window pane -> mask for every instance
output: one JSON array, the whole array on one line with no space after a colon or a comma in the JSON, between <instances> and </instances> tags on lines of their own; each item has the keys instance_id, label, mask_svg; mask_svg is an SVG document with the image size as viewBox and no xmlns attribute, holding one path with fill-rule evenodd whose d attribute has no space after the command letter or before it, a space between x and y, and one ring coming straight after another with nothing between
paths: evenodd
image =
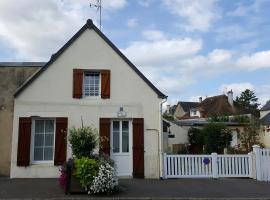
<instances>
[{"instance_id":1,"label":"window pane","mask_svg":"<svg viewBox=\"0 0 270 200\"><path fill-rule=\"evenodd\" d=\"M43 160L43 148L34 148L34 159L35 161L39 161Z\"/></svg>"},{"instance_id":2,"label":"window pane","mask_svg":"<svg viewBox=\"0 0 270 200\"><path fill-rule=\"evenodd\" d=\"M48 147L44 148L44 160L53 160L53 148L51 147Z\"/></svg>"},{"instance_id":3,"label":"window pane","mask_svg":"<svg viewBox=\"0 0 270 200\"><path fill-rule=\"evenodd\" d=\"M120 122L118 121L114 121L113 124L113 151L114 153L118 153L120 150Z\"/></svg>"},{"instance_id":4,"label":"window pane","mask_svg":"<svg viewBox=\"0 0 270 200\"><path fill-rule=\"evenodd\" d=\"M119 143L120 136L119 138L119 132L113 132L113 152L117 153L118 151L119 153L120 147L120 143L119 145L120 141Z\"/></svg>"},{"instance_id":5,"label":"window pane","mask_svg":"<svg viewBox=\"0 0 270 200\"><path fill-rule=\"evenodd\" d=\"M113 124L113 131L119 131L119 126L120 128L119 124L119 121L114 121Z\"/></svg>"},{"instance_id":6,"label":"window pane","mask_svg":"<svg viewBox=\"0 0 270 200\"><path fill-rule=\"evenodd\" d=\"M129 132L123 131L122 134L122 152L129 152Z\"/></svg>"},{"instance_id":7,"label":"window pane","mask_svg":"<svg viewBox=\"0 0 270 200\"><path fill-rule=\"evenodd\" d=\"M122 130L125 131L129 131L129 122L127 121L123 121L122 124Z\"/></svg>"},{"instance_id":8,"label":"window pane","mask_svg":"<svg viewBox=\"0 0 270 200\"><path fill-rule=\"evenodd\" d=\"M99 80L100 74L96 72L86 72L84 75L84 95L87 96L97 96L101 93L99 91L99 87L100 81Z\"/></svg>"},{"instance_id":9,"label":"window pane","mask_svg":"<svg viewBox=\"0 0 270 200\"><path fill-rule=\"evenodd\" d=\"M34 146L37 147L43 147L44 143L44 134L35 134L34 142Z\"/></svg>"},{"instance_id":10,"label":"window pane","mask_svg":"<svg viewBox=\"0 0 270 200\"><path fill-rule=\"evenodd\" d=\"M45 146L54 146L54 134L45 134Z\"/></svg>"},{"instance_id":11,"label":"window pane","mask_svg":"<svg viewBox=\"0 0 270 200\"><path fill-rule=\"evenodd\" d=\"M44 120L35 120L35 133L43 133L44 131Z\"/></svg>"},{"instance_id":12,"label":"window pane","mask_svg":"<svg viewBox=\"0 0 270 200\"><path fill-rule=\"evenodd\" d=\"M45 133L53 133L54 131L54 120L46 120L45 123Z\"/></svg>"}]
</instances>

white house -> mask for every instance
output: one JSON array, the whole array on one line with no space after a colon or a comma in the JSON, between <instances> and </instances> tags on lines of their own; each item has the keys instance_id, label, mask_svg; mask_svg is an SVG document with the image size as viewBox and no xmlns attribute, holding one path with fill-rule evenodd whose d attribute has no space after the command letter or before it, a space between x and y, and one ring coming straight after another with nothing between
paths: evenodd
<instances>
[{"instance_id":1,"label":"white house","mask_svg":"<svg viewBox=\"0 0 270 200\"><path fill-rule=\"evenodd\" d=\"M161 116L162 102L166 97L131 63L93 23L91 19L56 53L52 56L48 63L23 84L15 93L13 130L12 139L11 178L59 177L59 166L71 156L71 151L67 141L69 127L81 127L81 117L85 125L90 125L98 129L101 136L108 137L103 142L101 151L110 155L116 162L119 176L158 178L162 175L162 137Z\"/></svg>"},{"instance_id":2,"label":"white house","mask_svg":"<svg viewBox=\"0 0 270 200\"><path fill-rule=\"evenodd\" d=\"M260 110L260 119L263 126L262 128L261 139L262 143L268 148L270 147L270 99Z\"/></svg>"}]
</instances>

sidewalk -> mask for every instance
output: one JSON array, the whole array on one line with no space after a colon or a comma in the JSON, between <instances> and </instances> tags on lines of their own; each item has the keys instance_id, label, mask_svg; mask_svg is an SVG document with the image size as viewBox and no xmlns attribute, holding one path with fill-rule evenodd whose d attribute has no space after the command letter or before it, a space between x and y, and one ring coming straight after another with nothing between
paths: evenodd
<instances>
[{"instance_id":1,"label":"sidewalk","mask_svg":"<svg viewBox=\"0 0 270 200\"><path fill-rule=\"evenodd\" d=\"M254 198L261 199L270 199L270 183L263 182L259 182L249 179L220 179L216 180L210 179L182 179L158 180L122 179L124 180L120 180L120 192L112 196L105 196L105 198L128 199L149 199L153 198L166 199L180 199L205 198L210 199L221 198L225 199L232 198L250 199ZM0 199L72 199L101 198L101 196L75 195L66 196L58 184L56 179L16 179L0 178Z\"/></svg>"}]
</instances>

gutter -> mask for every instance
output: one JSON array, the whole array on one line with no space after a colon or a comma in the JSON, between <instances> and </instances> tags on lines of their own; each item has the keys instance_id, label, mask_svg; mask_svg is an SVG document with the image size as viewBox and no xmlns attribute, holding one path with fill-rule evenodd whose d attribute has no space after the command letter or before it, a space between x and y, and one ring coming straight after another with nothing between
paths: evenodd
<instances>
[{"instance_id":1,"label":"gutter","mask_svg":"<svg viewBox=\"0 0 270 200\"><path fill-rule=\"evenodd\" d=\"M163 149L163 124L162 111L162 107L165 102L167 102L167 95L162 102L160 104L160 133L158 139L159 137L159 165L160 173L159 171L160 177L161 180L164 176L164 172L163 167L164 169L163 162L163 152L164 154Z\"/></svg>"}]
</instances>

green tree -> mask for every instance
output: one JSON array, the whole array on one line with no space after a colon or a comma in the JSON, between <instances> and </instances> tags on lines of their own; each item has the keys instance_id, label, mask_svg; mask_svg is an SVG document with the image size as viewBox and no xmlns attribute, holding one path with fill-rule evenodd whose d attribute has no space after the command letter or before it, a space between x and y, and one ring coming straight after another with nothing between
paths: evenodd
<instances>
[{"instance_id":1,"label":"green tree","mask_svg":"<svg viewBox=\"0 0 270 200\"><path fill-rule=\"evenodd\" d=\"M241 93L240 96L237 96L235 102L236 105L242 109L246 111L248 111L252 114L256 116L259 116L259 112L258 107L260 104L258 103L258 99L255 94L252 90L247 89Z\"/></svg>"},{"instance_id":2,"label":"green tree","mask_svg":"<svg viewBox=\"0 0 270 200\"><path fill-rule=\"evenodd\" d=\"M242 132L239 133L239 137L241 142L241 144L244 148L246 152L248 152L252 151L252 147L254 144L261 145L262 145L260 141L260 125L259 120L256 120L251 123L247 124L244 128Z\"/></svg>"},{"instance_id":3,"label":"green tree","mask_svg":"<svg viewBox=\"0 0 270 200\"><path fill-rule=\"evenodd\" d=\"M214 153L212 152L222 153L224 148L228 147L232 139L231 130L227 128L225 124L223 123L207 123L202 130L203 135L204 137L205 153Z\"/></svg>"},{"instance_id":4,"label":"green tree","mask_svg":"<svg viewBox=\"0 0 270 200\"><path fill-rule=\"evenodd\" d=\"M188 139L190 144L193 145L203 146L204 142L204 138L201 130L197 128L191 127L190 127L188 131Z\"/></svg>"}]
</instances>

